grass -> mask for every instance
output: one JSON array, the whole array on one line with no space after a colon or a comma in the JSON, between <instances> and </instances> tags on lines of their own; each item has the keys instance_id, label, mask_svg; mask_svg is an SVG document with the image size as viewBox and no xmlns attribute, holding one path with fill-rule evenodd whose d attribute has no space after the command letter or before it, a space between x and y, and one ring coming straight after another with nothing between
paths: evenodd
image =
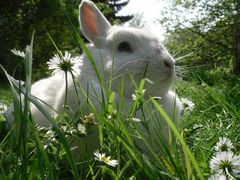
<instances>
[{"instance_id":1,"label":"grass","mask_svg":"<svg viewBox=\"0 0 240 180\"><path fill-rule=\"evenodd\" d=\"M10 91L9 86L7 83L1 83L0 86L1 102L8 105L12 102L11 101L12 96Z\"/></svg>"},{"instance_id":2,"label":"grass","mask_svg":"<svg viewBox=\"0 0 240 180\"><path fill-rule=\"evenodd\" d=\"M219 89L216 87L210 87L205 84L198 84L195 82L181 82L179 89L185 97L186 94L196 105L195 110L189 114L185 114L183 118L184 126L184 132L187 141L192 150L199 162L204 168L204 169L208 170L208 163L210 159L213 154L213 148L216 143L220 137L229 137L234 143L237 151L239 152L239 137L239 130L240 126L238 122L239 120L239 108L235 107L228 102L223 94L219 93Z\"/></svg>"},{"instance_id":3,"label":"grass","mask_svg":"<svg viewBox=\"0 0 240 180\"><path fill-rule=\"evenodd\" d=\"M134 178L139 179L173 179L177 178L182 179L203 179L209 177L211 173L210 171L209 162L214 153L213 147L220 137L226 136L231 139L235 147L234 151L239 154L240 150L240 126L239 121L240 117L239 106L239 90L234 86L229 86L229 84L239 82L239 78L230 76L220 83L217 82L220 78L218 73L211 75L211 80L204 79L203 76L194 75L186 81L181 80L176 83L175 87L178 92L179 96L189 98L195 105L195 109L191 112L186 110L183 116L181 126L177 128L167 116L167 123L171 128L173 137L171 143L167 143L161 129L156 126L157 138L156 144L162 147L159 153L154 152L148 140L143 134L142 129L138 129L138 122L129 121L148 101L143 99L142 94L139 93L136 101L132 108L129 112L120 111L124 106L124 96L118 105L114 99L115 94L109 90L102 76L98 73L99 80L102 84L102 90L108 90L107 98L102 100L104 108L102 112L95 112L95 115L79 112L73 117L64 113L53 119L40 103L33 97L29 93L31 81L32 40L30 44L26 49L25 67L26 71L26 76L25 87L21 87L5 72L9 80L11 89L0 88L2 102L7 104L13 100L16 115L15 124L9 132L4 126L1 127L0 152L0 179L84 179L88 178L97 179L101 178L122 179ZM91 139L92 131L98 129L99 132L100 146L99 150L114 159L118 161L117 167L112 167L103 162L95 160L93 154L90 150L92 141L83 141L84 137ZM34 103L48 118L53 128L45 128L36 126L35 122L29 113L29 102ZM80 140L89 155L78 161L76 157L80 151L74 154L72 150L72 145L76 140ZM94 65L94 60L82 41L78 36L79 43L85 50L97 72L97 68ZM166 116L159 105L153 100L153 104L156 108L159 114ZM144 80L136 86L137 92L142 92L144 85ZM23 92L25 97L24 105L19 98L19 91ZM143 128L146 132L150 129L143 124ZM5 124L5 119L2 115L1 119ZM156 120L153 116L151 120ZM64 119L64 121L59 121L59 119ZM93 104L93 113L95 109Z\"/></svg>"}]
</instances>

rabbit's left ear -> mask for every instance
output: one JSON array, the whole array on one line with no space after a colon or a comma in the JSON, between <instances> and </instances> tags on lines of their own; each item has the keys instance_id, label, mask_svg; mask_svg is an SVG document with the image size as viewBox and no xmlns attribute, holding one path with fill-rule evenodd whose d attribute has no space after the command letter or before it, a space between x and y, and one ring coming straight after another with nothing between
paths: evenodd
<instances>
[{"instance_id":1,"label":"rabbit's left ear","mask_svg":"<svg viewBox=\"0 0 240 180\"><path fill-rule=\"evenodd\" d=\"M108 31L111 27L111 25L108 21L95 5L91 1L85 0L83 0L79 7L79 12L80 18L79 16L80 26L84 36L97 47L101 46L104 39L106 39L106 36Z\"/></svg>"}]
</instances>

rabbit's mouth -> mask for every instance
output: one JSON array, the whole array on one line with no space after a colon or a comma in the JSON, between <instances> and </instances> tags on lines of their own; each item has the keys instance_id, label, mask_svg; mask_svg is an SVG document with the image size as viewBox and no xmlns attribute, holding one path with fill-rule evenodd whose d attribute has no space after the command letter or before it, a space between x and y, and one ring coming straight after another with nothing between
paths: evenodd
<instances>
[{"instance_id":1,"label":"rabbit's mouth","mask_svg":"<svg viewBox=\"0 0 240 180\"><path fill-rule=\"evenodd\" d=\"M153 66L149 68L146 72L146 78L150 79L152 81L156 84L158 84L171 83L173 79L174 75L174 66L167 65L165 66L166 65L159 66L151 65Z\"/></svg>"},{"instance_id":2,"label":"rabbit's mouth","mask_svg":"<svg viewBox=\"0 0 240 180\"><path fill-rule=\"evenodd\" d=\"M153 73L151 75L147 75L146 78L150 80L149 86L159 86L159 88L162 87L169 87L171 84L173 80L174 75L173 73L169 74L167 71L165 74Z\"/></svg>"},{"instance_id":3,"label":"rabbit's mouth","mask_svg":"<svg viewBox=\"0 0 240 180\"><path fill-rule=\"evenodd\" d=\"M128 65L128 69L126 68L122 71L118 71L113 74L113 78L110 80L112 80L113 88L116 87L120 87L124 86L125 91L126 95L130 95L134 93L136 87L134 85L135 83L139 85L142 79L146 79L146 81L144 89L146 89L146 95L153 96L162 96L167 93L172 82L174 75L173 71L156 69L146 70L145 74L143 68L130 68ZM115 89L117 92L118 88L117 88Z\"/></svg>"}]
</instances>

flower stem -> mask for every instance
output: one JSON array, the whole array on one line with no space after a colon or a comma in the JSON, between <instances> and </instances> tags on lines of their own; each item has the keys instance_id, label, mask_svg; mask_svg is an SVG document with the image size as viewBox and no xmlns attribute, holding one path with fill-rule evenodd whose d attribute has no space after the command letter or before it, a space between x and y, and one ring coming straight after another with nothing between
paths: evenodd
<instances>
[{"instance_id":1,"label":"flower stem","mask_svg":"<svg viewBox=\"0 0 240 180\"><path fill-rule=\"evenodd\" d=\"M64 106L63 112L65 113L66 111L67 98L68 90L68 82L67 71L65 71L65 87L66 85L65 93Z\"/></svg>"},{"instance_id":2,"label":"flower stem","mask_svg":"<svg viewBox=\"0 0 240 180\"><path fill-rule=\"evenodd\" d=\"M79 95L77 89L76 82L75 81L75 77L72 72L73 71L70 71L72 78L75 90L77 96L77 100L80 107L81 104L80 103Z\"/></svg>"},{"instance_id":3,"label":"flower stem","mask_svg":"<svg viewBox=\"0 0 240 180\"><path fill-rule=\"evenodd\" d=\"M236 179L229 171L227 167L226 166L225 171L228 177L229 176L231 179L236 180Z\"/></svg>"}]
</instances>

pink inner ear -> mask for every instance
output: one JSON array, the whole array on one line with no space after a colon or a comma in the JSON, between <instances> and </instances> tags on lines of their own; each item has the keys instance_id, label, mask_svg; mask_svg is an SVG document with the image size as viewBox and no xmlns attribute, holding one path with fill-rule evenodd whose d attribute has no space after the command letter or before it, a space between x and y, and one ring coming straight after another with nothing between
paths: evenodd
<instances>
[{"instance_id":1,"label":"pink inner ear","mask_svg":"<svg viewBox=\"0 0 240 180\"><path fill-rule=\"evenodd\" d=\"M85 24L86 25L88 30L89 30L91 34L97 36L98 32L97 23L97 18L95 13L92 7L88 5L85 5L83 8L83 15L85 16L83 16Z\"/></svg>"}]
</instances>

